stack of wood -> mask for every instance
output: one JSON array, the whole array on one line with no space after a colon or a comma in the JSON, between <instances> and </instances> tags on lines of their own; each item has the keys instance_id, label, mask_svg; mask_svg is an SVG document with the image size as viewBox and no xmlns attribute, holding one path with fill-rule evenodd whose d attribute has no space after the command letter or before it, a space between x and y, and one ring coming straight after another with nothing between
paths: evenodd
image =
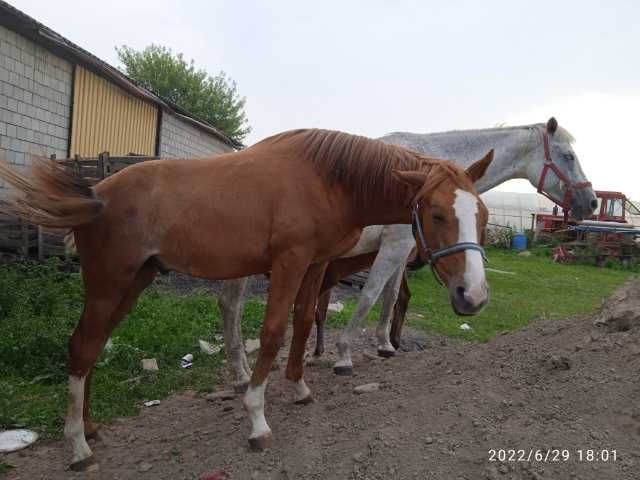
<instances>
[{"instance_id":1,"label":"stack of wood","mask_svg":"<svg viewBox=\"0 0 640 480\"><path fill-rule=\"evenodd\" d=\"M27 256L36 253L40 260L53 256L62 257L66 256L64 240L65 230L44 228L29 224L18 218L0 214L0 250ZM109 152L103 152L96 157L90 158L83 158L78 155L69 159L57 159L52 155L51 160L56 161L74 170L92 185L132 164L159 158L133 155L117 157L110 157Z\"/></svg>"},{"instance_id":2,"label":"stack of wood","mask_svg":"<svg viewBox=\"0 0 640 480\"><path fill-rule=\"evenodd\" d=\"M27 255L31 251L36 251L38 244L38 236L37 227L29 224L21 219L9 216L5 214L0 214L0 245L2 248L12 252L17 252L23 255Z\"/></svg>"}]
</instances>

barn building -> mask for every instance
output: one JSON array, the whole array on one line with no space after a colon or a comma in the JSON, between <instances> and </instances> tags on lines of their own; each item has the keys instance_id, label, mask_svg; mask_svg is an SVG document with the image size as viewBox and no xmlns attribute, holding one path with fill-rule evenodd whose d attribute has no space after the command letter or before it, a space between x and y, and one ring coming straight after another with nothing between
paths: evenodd
<instances>
[{"instance_id":1,"label":"barn building","mask_svg":"<svg viewBox=\"0 0 640 480\"><path fill-rule=\"evenodd\" d=\"M70 158L75 156L92 157L106 151L115 156L132 154L165 157L189 157L211 155L232 151L241 147L213 126L197 118L189 112L137 85L121 72L4 1L0 0L0 158L19 167L28 166L34 156L49 156L53 154L58 158Z\"/></svg>"}]
</instances>

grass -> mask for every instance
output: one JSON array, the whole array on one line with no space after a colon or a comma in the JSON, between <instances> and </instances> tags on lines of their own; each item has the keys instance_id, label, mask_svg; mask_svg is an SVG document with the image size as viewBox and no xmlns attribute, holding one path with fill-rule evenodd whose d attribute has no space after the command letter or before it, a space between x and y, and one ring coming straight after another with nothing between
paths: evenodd
<instances>
[{"instance_id":1,"label":"grass","mask_svg":"<svg viewBox=\"0 0 640 480\"><path fill-rule=\"evenodd\" d=\"M488 253L490 262L487 268L514 273L513 275L490 271L486 273L490 288L490 302L486 309L477 316L464 318L454 315L449 305L446 288L437 286L428 268L419 272L409 281L412 293L409 325L415 327L472 340L486 341L498 332L516 329L525 325L534 319L560 319L573 315L591 313L616 287L623 283L633 274L629 271L595 267L590 265L555 265L545 255L520 256L509 250L492 249ZM468 331L461 331L458 326L466 321L473 329Z\"/></svg>"},{"instance_id":2,"label":"grass","mask_svg":"<svg viewBox=\"0 0 640 480\"><path fill-rule=\"evenodd\" d=\"M22 263L0 267L0 429L21 426L32 428L47 436L60 434L66 408L66 374L67 342L82 309L82 286L78 274L60 272L54 262L44 265ZM130 315L113 333L113 348L101 355L94 378L92 401L94 419L107 422L112 417L135 414L145 400L162 399L172 392L187 389L210 390L215 383L215 373L222 363L223 355L207 356L199 352L198 339L212 341L222 328L215 298L203 292L182 296L165 291L151 289L144 294ZM592 311L603 298L630 276L630 272L582 265L555 265L543 256L520 257L509 251L491 250L489 267L514 273L514 275L487 272L492 294L489 307L479 316L462 319L453 314L448 302L446 290L436 284L427 268L410 279L412 295L408 324L414 327L483 342L498 332L518 328L536 318L559 318ZM264 307L260 300L247 303L243 325L244 335L255 336L261 323ZM348 301L344 311L329 318L330 326L342 325L349 319L356 301ZM158 372L141 371L141 358L156 358L160 367ZM195 361L191 369L180 369L179 360L185 353L194 353ZM459 325L465 321L474 327L468 332L459 331ZM379 309L377 305L369 318L376 319ZM138 376L140 381L127 381Z\"/></svg>"},{"instance_id":3,"label":"grass","mask_svg":"<svg viewBox=\"0 0 640 480\"><path fill-rule=\"evenodd\" d=\"M0 429L21 426L33 428L46 436L61 432L66 409L67 383L66 363L68 339L80 315L83 295L79 274L60 273L55 265L18 264L0 267ZM199 352L198 339L214 342L214 334L221 334L222 328L215 298L203 292L182 296L152 289L144 294L132 312L113 333L113 349L104 352L98 363L92 386L92 405L96 421L105 421L117 416L136 414L143 400L160 399L175 391L187 389L210 390L214 384L215 374L225 355L207 356ZM255 335L261 323L263 311L262 302L250 301L245 309L244 335ZM141 358L157 358L160 369L157 373L141 370ZM192 369L179 368L180 358L187 353L194 353L195 359ZM140 376L139 381L126 381Z\"/></svg>"},{"instance_id":4,"label":"grass","mask_svg":"<svg viewBox=\"0 0 640 480\"><path fill-rule=\"evenodd\" d=\"M553 264L544 250L536 252L531 256L520 256L511 250L489 249L487 268L509 273L486 272L491 291L489 305L480 315L469 317L461 317L454 314L449 302L447 289L437 284L429 268L424 268L409 277L409 283L412 294L406 325L416 328L471 340L486 341L497 333L522 327L534 319L558 319L573 315L592 312L614 289L628 279L635 272L613 268L600 268L590 265ZM346 302L344 310L329 317L328 324L334 327L340 327L346 324L355 309L356 300ZM369 323L377 321L380 309L379 302L368 316ZM460 325L466 322L473 328L467 331L460 330Z\"/></svg>"}]
</instances>

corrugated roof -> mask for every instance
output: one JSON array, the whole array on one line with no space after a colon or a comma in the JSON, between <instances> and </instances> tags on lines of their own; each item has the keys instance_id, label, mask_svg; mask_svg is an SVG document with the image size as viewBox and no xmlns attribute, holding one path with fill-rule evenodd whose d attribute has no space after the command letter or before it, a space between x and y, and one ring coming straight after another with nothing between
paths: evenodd
<instances>
[{"instance_id":1,"label":"corrugated roof","mask_svg":"<svg viewBox=\"0 0 640 480\"><path fill-rule=\"evenodd\" d=\"M0 0L0 24L39 44L58 55L83 66L108 79L133 95L155 104L165 110L177 115L182 119L211 134L232 148L242 148L242 144L233 140L215 127L181 107L161 97L138 84L119 70L112 66L16 8L4 1Z\"/></svg>"}]
</instances>

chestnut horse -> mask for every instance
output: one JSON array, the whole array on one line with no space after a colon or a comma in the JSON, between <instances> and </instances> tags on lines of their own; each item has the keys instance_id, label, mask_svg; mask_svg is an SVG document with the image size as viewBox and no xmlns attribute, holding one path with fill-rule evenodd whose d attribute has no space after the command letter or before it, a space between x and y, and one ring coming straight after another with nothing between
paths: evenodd
<instances>
[{"instance_id":1,"label":"chestnut horse","mask_svg":"<svg viewBox=\"0 0 640 480\"><path fill-rule=\"evenodd\" d=\"M295 383L296 400L304 402L311 398L302 376L302 360L307 336L314 321L313 308L328 261L345 253L356 244L365 225L414 223L422 240L420 253L425 260L433 259L457 309L473 315L483 308L488 297L479 242L489 216L472 183L483 175L492 158L492 153L465 171L451 162L436 160L397 146L340 132L313 129L289 131L270 137L243 151L207 158L187 160L170 159L138 163L104 180L92 188L75 173L47 160L34 163L33 177L26 177L1 164L0 176L17 189L17 195L9 204L12 212L36 224L72 229L81 264L85 293L84 310L69 343L69 395L65 434L73 449L71 469L82 470L95 462L85 437L96 433L89 415L90 382L93 367L108 337L159 271L173 270L203 278L228 279L271 271L269 295L260 338L261 348L244 401L252 424L249 445L260 450L271 443L271 431L264 417L264 394L267 377L286 330L289 308L295 302L310 307L295 312L294 331L286 377ZM295 298L304 278L308 298Z\"/></svg>"}]
</instances>

